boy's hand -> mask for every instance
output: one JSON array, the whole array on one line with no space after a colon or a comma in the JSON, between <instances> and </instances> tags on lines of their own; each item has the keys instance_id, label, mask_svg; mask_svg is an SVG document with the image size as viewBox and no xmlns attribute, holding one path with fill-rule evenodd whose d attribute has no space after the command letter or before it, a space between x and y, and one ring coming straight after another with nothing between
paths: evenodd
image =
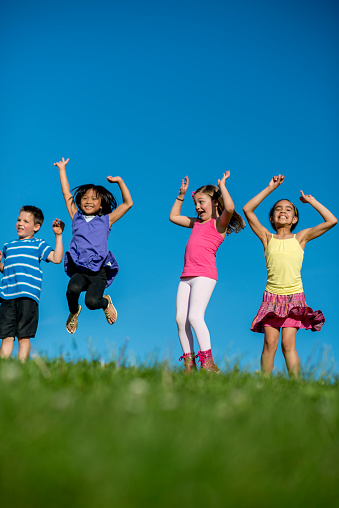
<instances>
[{"instance_id":1,"label":"boy's hand","mask_svg":"<svg viewBox=\"0 0 339 508\"><path fill-rule=\"evenodd\" d=\"M299 198L302 203L312 203L310 202L315 201L315 198L311 195L305 195L302 190L300 190L301 196Z\"/></svg>"},{"instance_id":2,"label":"boy's hand","mask_svg":"<svg viewBox=\"0 0 339 508\"><path fill-rule=\"evenodd\" d=\"M120 180L121 182L121 177L117 176L113 177L114 176L107 176L107 181L111 183L119 183Z\"/></svg>"},{"instance_id":3,"label":"boy's hand","mask_svg":"<svg viewBox=\"0 0 339 508\"><path fill-rule=\"evenodd\" d=\"M279 175L273 177L270 182L268 186L270 187L274 187L272 188L275 189L280 185L283 183L285 177L284 176L279 174Z\"/></svg>"},{"instance_id":4,"label":"boy's hand","mask_svg":"<svg viewBox=\"0 0 339 508\"><path fill-rule=\"evenodd\" d=\"M230 171L226 171L226 173L223 173L223 177L220 179L218 179L218 185L220 188L220 186L225 184L226 180L230 177Z\"/></svg>"},{"instance_id":5,"label":"boy's hand","mask_svg":"<svg viewBox=\"0 0 339 508\"><path fill-rule=\"evenodd\" d=\"M0 262L1 262L3 255L3 254L0 250Z\"/></svg>"},{"instance_id":6,"label":"boy's hand","mask_svg":"<svg viewBox=\"0 0 339 508\"><path fill-rule=\"evenodd\" d=\"M64 229L65 225L61 220L57 219L55 219L52 224L53 232L54 230L55 235L61 235Z\"/></svg>"},{"instance_id":7,"label":"boy's hand","mask_svg":"<svg viewBox=\"0 0 339 508\"><path fill-rule=\"evenodd\" d=\"M65 160L63 157L62 160L58 162L54 163L54 166L57 166L59 170L61 169L65 169L65 167L68 163L69 161L69 157L65 162Z\"/></svg>"}]
</instances>

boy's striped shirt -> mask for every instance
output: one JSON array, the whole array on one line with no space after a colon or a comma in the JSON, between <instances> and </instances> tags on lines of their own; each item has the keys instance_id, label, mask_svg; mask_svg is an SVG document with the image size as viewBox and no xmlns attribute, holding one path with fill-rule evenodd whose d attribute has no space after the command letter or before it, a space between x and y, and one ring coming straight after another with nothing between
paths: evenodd
<instances>
[{"instance_id":1,"label":"boy's striped shirt","mask_svg":"<svg viewBox=\"0 0 339 508\"><path fill-rule=\"evenodd\" d=\"M42 271L40 267L41 260L47 261L47 257L53 249L42 239L33 238L26 240L16 240L5 244L3 248L3 258L4 268L0 291L0 297L4 299L13 299L23 297L29 297L39 303L42 283Z\"/></svg>"}]
</instances>

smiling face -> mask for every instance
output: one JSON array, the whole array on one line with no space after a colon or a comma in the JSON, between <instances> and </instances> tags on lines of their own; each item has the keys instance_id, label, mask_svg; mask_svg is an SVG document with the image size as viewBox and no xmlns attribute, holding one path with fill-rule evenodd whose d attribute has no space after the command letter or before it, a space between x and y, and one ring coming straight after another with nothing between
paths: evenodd
<instances>
[{"instance_id":1,"label":"smiling face","mask_svg":"<svg viewBox=\"0 0 339 508\"><path fill-rule=\"evenodd\" d=\"M195 209L202 221L207 221L211 219L215 215L216 205L212 200L210 196L206 194L202 193L195 193L194 196Z\"/></svg>"},{"instance_id":2,"label":"smiling face","mask_svg":"<svg viewBox=\"0 0 339 508\"><path fill-rule=\"evenodd\" d=\"M80 203L80 207L82 211L85 215L97 215L99 212L101 208L101 199L94 189L89 189L82 195Z\"/></svg>"},{"instance_id":3,"label":"smiling face","mask_svg":"<svg viewBox=\"0 0 339 508\"><path fill-rule=\"evenodd\" d=\"M277 202L275 206L272 214L270 219L273 226L276 231L278 227L288 227L292 230L298 222L298 218L295 214L295 210L294 206L290 201L286 200L282 200Z\"/></svg>"},{"instance_id":4,"label":"smiling face","mask_svg":"<svg viewBox=\"0 0 339 508\"><path fill-rule=\"evenodd\" d=\"M20 240L29 239L33 238L35 233L40 229L40 224L35 224L33 215L29 212L25 212L21 211L17 220L16 227L17 233Z\"/></svg>"}]
</instances>

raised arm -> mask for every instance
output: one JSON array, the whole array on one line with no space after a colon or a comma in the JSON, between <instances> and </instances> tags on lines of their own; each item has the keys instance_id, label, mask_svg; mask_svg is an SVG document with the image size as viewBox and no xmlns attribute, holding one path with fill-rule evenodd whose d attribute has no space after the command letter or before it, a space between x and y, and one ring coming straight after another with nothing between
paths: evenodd
<instances>
[{"instance_id":1,"label":"raised arm","mask_svg":"<svg viewBox=\"0 0 339 508\"><path fill-rule=\"evenodd\" d=\"M320 236L336 225L338 221L336 217L324 206L319 202L311 195L305 195L301 189L301 195L299 199L303 203L308 203L320 214L324 221L317 226L300 231L296 236L298 240L303 248L307 242L316 238Z\"/></svg>"},{"instance_id":2,"label":"raised arm","mask_svg":"<svg viewBox=\"0 0 339 508\"><path fill-rule=\"evenodd\" d=\"M1 262L3 255L3 254L0 250L0 272L3 273L4 267L4 263Z\"/></svg>"},{"instance_id":3,"label":"raised arm","mask_svg":"<svg viewBox=\"0 0 339 508\"><path fill-rule=\"evenodd\" d=\"M62 233L64 229L65 225L61 220L57 219L56 218L53 222L52 227L56 237L55 248L53 251L51 251L47 258L47 260L53 263L57 264L61 263L63 256L63 252Z\"/></svg>"},{"instance_id":4,"label":"raised arm","mask_svg":"<svg viewBox=\"0 0 339 508\"><path fill-rule=\"evenodd\" d=\"M61 185L63 195L66 205L68 211L72 220L77 210L77 208L74 202L73 197L71 193L69 183L67 177L66 170L66 166L69 161L69 157L66 161L63 157L62 160L53 164L59 168L59 174Z\"/></svg>"},{"instance_id":5,"label":"raised arm","mask_svg":"<svg viewBox=\"0 0 339 508\"><path fill-rule=\"evenodd\" d=\"M121 218L133 205L133 201L131 197L130 193L126 185L121 177L117 176L116 177L108 176L107 179L110 183L118 183L120 188L123 200L123 203L117 207L114 211L109 214L109 224L110 226Z\"/></svg>"},{"instance_id":6,"label":"raised arm","mask_svg":"<svg viewBox=\"0 0 339 508\"><path fill-rule=\"evenodd\" d=\"M180 187L178 196L175 201L172 207L169 218L170 221L180 226L189 228L193 228L194 223L197 219L181 215L181 209L185 196L187 190L189 185L189 179L186 175L182 182L181 187Z\"/></svg>"},{"instance_id":7,"label":"raised arm","mask_svg":"<svg viewBox=\"0 0 339 508\"><path fill-rule=\"evenodd\" d=\"M254 212L254 211L263 200L278 187L283 183L284 179L284 175L278 175L273 177L267 187L254 197L243 207L243 211L250 226L253 231L258 237L266 248L268 240L270 233L260 222Z\"/></svg>"},{"instance_id":8,"label":"raised arm","mask_svg":"<svg viewBox=\"0 0 339 508\"><path fill-rule=\"evenodd\" d=\"M230 220L232 217L234 210L234 204L232 199L225 185L226 180L230 177L230 171L226 171L221 179L218 179L218 185L220 189L223 199L224 205L224 209L217 221L217 227L220 233L225 233Z\"/></svg>"}]
</instances>

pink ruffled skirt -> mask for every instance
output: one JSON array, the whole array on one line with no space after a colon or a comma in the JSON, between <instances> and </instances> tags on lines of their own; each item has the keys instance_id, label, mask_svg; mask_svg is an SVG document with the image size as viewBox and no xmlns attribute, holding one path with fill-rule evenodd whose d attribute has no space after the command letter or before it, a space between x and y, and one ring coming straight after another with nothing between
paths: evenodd
<instances>
[{"instance_id":1,"label":"pink ruffled skirt","mask_svg":"<svg viewBox=\"0 0 339 508\"><path fill-rule=\"evenodd\" d=\"M263 297L263 301L252 323L251 328L252 332L264 333L264 327L269 326L277 328L284 327L294 327L300 329L305 329L319 332L325 321L324 315L320 310L314 311L306 305L304 292L290 295L276 295L265 291Z\"/></svg>"}]
</instances>

